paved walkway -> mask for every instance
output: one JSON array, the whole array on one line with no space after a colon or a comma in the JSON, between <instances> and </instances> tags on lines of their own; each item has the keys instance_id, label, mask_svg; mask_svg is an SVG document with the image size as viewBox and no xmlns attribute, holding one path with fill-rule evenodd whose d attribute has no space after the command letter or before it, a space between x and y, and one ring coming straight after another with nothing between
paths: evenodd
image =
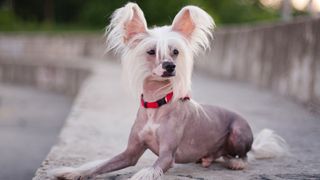
<instances>
[{"instance_id":1,"label":"paved walkway","mask_svg":"<svg viewBox=\"0 0 320 180\"><path fill-rule=\"evenodd\" d=\"M264 128L270 128L274 130L286 139L291 147L292 156L287 158L255 161L250 163L249 167L242 171L233 171L223 168L220 163L215 163L209 168L203 168L196 164L177 165L166 174L165 179L196 179L200 180L211 179L241 180L256 179L320 179L320 156L319 152L320 146L320 117L310 113L301 106L287 99L243 83L217 80L196 72L193 81L193 98L199 102L219 105L237 111L248 119L255 133ZM88 80L77 99L66 125L61 134L60 143L53 148L43 165L38 171L35 179L45 179L47 170L61 166L76 166L88 161L104 158L110 158L125 148L129 131L134 119L139 102L129 97L124 92L120 82L120 67L112 63L98 66L97 73ZM108 179L116 180L125 179L143 167L151 166L156 157L148 151L141 159L137 166L102 176L98 179Z\"/></svg>"},{"instance_id":2,"label":"paved walkway","mask_svg":"<svg viewBox=\"0 0 320 180\"><path fill-rule=\"evenodd\" d=\"M70 109L72 101L70 98L60 95L35 89L30 87L10 85L0 83L0 180L24 180L31 179L50 149L52 145L56 143L57 136Z\"/></svg>"}]
</instances>

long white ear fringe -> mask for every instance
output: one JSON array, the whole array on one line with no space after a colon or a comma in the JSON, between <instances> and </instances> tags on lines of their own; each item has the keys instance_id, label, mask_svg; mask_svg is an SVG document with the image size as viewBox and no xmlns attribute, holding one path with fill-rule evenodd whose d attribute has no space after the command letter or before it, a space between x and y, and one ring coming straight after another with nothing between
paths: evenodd
<instances>
[{"instance_id":1,"label":"long white ear fringe","mask_svg":"<svg viewBox=\"0 0 320 180\"><path fill-rule=\"evenodd\" d=\"M126 46L124 42L124 39L126 35L125 30L125 23L129 21L133 18L134 14L134 12L136 12L138 16L143 23L146 28L147 28L147 24L144 15L142 11L136 3L129 2L123 7L118 9L112 14L109 26L107 26L105 34L107 47L106 51L110 51L113 50L115 54L120 53L121 53Z\"/></svg>"},{"instance_id":2,"label":"long white ear fringe","mask_svg":"<svg viewBox=\"0 0 320 180\"><path fill-rule=\"evenodd\" d=\"M161 180L163 175L163 172L161 168L160 167L156 167L156 168L151 167L149 168L145 168L141 170L135 174L129 179L132 180Z\"/></svg>"},{"instance_id":3,"label":"long white ear fringe","mask_svg":"<svg viewBox=\"0 0 320 180\"><path fill-rule=\"evenodd\" d=\"M255 138L254 142L253 142L251 151L248 154L248 159L250 160L257 159L261 159L276 158L289 155L289 147L286 141L281 137L269 129L263 129Z\"/></svg>"},{"instance_id":4,"label":"long white ear fringe","mask_svg":"<svg viewBox=\"0 0 320 180\"><path fill-rule=\"evenodd\" d=\"M197 54L208 49L210 49L210 42L212 41L213 37L213 31L215 27L215 25L214 21L210 15L200 8L195 6L185 6L185 7L181 9L174 19L173 24L180 19L180 18L186 10L189 10L190 16L195 26L195 29L191 35L190 40L190 45L194 54Z\"/></svg>"}]
</instances>

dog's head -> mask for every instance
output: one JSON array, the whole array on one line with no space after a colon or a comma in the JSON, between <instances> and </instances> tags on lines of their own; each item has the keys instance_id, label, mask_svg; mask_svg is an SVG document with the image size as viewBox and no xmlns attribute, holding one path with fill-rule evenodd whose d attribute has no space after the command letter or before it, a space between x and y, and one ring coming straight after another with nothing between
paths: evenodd
<instances>
[{"instance_id":1,"label":"dog's head","mask_svg":"<svg viewBox=\"0 0 320 180\"><path fill-rule=\"evenodd\" d=\"M185 96L190 89L191 83L191 77L193 65L193 57L197 54L209 48L212 35L212 31L214 27L213 19L203 10L195 6L187 6L181 9L174 19L172 25L152 28L148 29L144 14L137 4L133 3L129 3L121 8L116 10L112 15L110 24L107 29L107 46L108 50L112 50L121 55L125 76L129 78L128 83L134 87L140 94L144 79L148 77L160 81L169 79L172 83L176 96Z\"/></svg>"}]
</instances>

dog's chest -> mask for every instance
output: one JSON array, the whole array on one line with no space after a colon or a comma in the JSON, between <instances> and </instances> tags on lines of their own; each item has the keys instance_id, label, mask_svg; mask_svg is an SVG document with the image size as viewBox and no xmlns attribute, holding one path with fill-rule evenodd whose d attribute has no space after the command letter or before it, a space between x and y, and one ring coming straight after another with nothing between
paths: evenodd
<instances>
[{"instance_id":1,"label":"dog's chest","mask_svg":"<svg viewBox=\"0 0 320 180\"><path fill-rule=\"evenodd\" d=\"M149 148L156 150L158 146L157 139L157 130L160 126L160 124L156 123L154 120L154 115L152 114L148 114L148 117L147 122L143 127L139 133L139 136L140 140L149 146Z\"/></svg>"}]
</instances>

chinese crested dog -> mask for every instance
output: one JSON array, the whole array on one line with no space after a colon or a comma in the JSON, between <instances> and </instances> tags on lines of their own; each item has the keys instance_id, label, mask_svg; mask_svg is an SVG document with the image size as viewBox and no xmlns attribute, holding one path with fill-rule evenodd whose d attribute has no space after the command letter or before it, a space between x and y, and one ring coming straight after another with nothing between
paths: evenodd
<instances>
[{"instance_id":1,"label":"chinese crested dog","mask_svg":"<svg viewBox=\"0 0 320 180\"><path fill-rule=\"evenodd\" d=\"M198 104L190 98L191 79L193 67L194 57L209 48L214 26L214 21L205 11L195 6L186 6L176 15L171 25L149 29L142 11L136 3L129 3L115 11L111 18L111 22L107 29L107 48L121 55L124 75L127 79L127 84L141 99L141 104L134 124L131 131L127 147L123 152L109 160L103 160L91 162L76 168L62 168L51 171L54 177L60 179L89 179L101 174L114 171L135 165L147 148L159 157L150 167L141 170L130 178L136 180L160 180L164 173L176 163L200 162L204 167L209 167L215 159L222 157L227 168L238 170L246 168L248 156L255 158L268 158L277 157L285 154L287 150L286 142L270 130L262 130L254 140L250 126L244 118L235 113L216 106Z\"/></svg>"}]
</instances>

